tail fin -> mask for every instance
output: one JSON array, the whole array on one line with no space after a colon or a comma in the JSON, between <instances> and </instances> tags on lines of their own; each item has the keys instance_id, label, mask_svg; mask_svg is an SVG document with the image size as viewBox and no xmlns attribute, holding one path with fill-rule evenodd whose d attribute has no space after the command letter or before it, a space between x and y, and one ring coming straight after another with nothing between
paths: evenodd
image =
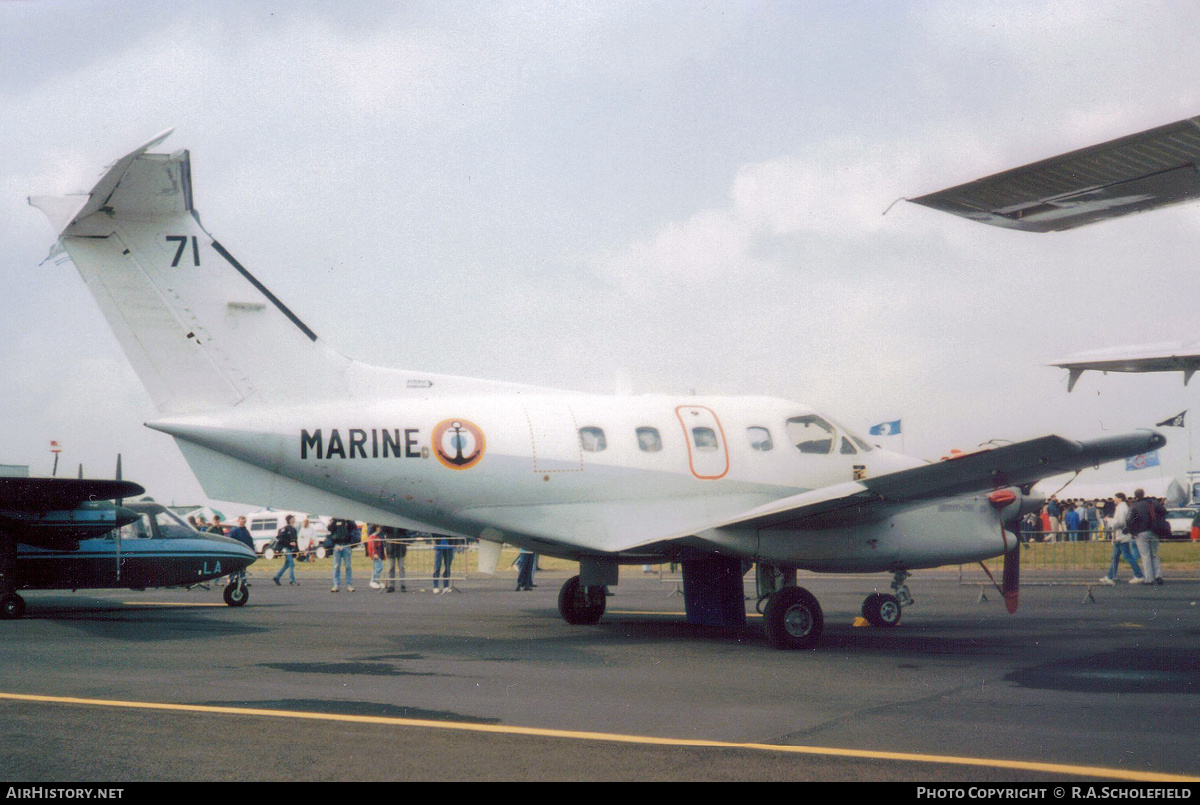
<instances>
[{"instance_id":1,"label":"tail fin","mask_svg":"<svg viewBox=\"0 0 1200 805\"><path fill-rule=\"evenodd\" d=\"M88 196L32 197L29 203L46 213L160 413L185 413L231 406L251 399L284 400L301 380L308 389L323 387L334 393L351 362L324 346L312 330L274 296L204 229L193 209L189 152L184 149L168 155L147 152L171 134L169 130L111 165Z\"/></svg>"}]
</instances>

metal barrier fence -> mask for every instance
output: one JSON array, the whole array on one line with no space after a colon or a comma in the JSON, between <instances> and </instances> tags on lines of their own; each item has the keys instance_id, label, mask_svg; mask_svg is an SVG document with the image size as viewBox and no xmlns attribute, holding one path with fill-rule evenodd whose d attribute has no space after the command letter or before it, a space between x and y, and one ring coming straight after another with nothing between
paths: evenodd
<instances>
[{"instance_id":1,"label":"metal barrier fence","mask_svg":"<svg viewBox=\"0 0 1200 805\"><path fill-rule=\"evenodd\" d=\"M434 571L437 566L437 547L432 540L424 538L407 538L396 540L380 540L382 568L378 580L382 584L389 584L392 561L387 555L385 545L402 545L405 549L405 556L397 561L396 576L394 584L398 586L413 583L431 583L434 579ZM460 540L454 540L451 547L444 549L450 557L449 572L447 576L444 559L437 578L449 582L452 589L454 581L466 581L468 571L468 546ZM366 555L367 542L363 542L352 546L351 556L356 576L371 579L373 575L373 560ZM315 549L305 561L296 563L297 570L318 568L332 577L335 566L332 552L321 552ZM276 553L273 559L267 559L274 565L282 564L282 556Z\"/></svg>"},{"instance_id":2,"label":"metal barrier fence","mask_svg":"<svg viewBox=\"0 0 1200 805\"><path fill-rule=\"evenodd\" d=\"M1107 575L1112 563L1113 543L1108 532L1093 533L1090 540L1070 540L1067 532L1028 532L1022 536L1035 538L1021 543L1020 582L1022 586L1061 586L1068 585L1092 587L1102 584L1101 577ZM1172 539L1159 541L1158 554L1166 576L1195 576L1196 569L1200 567L1200 544L1189 540ZM983 597L994 584L979 564L959 566L959 583L965 586L980 586ZM998 582L1003 571L1003 556L983 562ZM1120 558L1117 570L1117 581L1126 581L1134 576L1125 558Z\"/></svg>"},{"instance_id":3,"label":"metal barrier fence","mask_svg":"<svg viewBox=\"0 0 1200 805\"><path fill-rule=\"evenodd\" d=\"M1020 569L1022 586L1054 586L1065 585L1093 587L1102 584L1100 578L1108 573L1112 559L1113 544L1108 530L1080 532L1073 541L1069 532L1025 532L1022 536ZM1168 539L1159 541L1159 554L1167 578L1183 576L1195 580L1200 570L1200 542L1183 539ZM978 563L958 566L958 581L960 585L981 587L981 597L986 597L1003 576L1003 557L997 557L984 563L992 578ZM673 587L671 596L682 591L682 566L675 564L642 565L643 572ZM1119 562L1117 577L1119 581L1126 581L1134 575L1123 557Z\"/></svg>"}]
</instances>

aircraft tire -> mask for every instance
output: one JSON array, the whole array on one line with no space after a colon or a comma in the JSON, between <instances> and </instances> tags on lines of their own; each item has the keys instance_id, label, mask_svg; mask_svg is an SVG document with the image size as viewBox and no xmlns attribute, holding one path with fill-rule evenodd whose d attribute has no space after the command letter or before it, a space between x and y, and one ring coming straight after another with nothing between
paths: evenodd
<instances>
[{"instance_id":1,"label":"aircraft tire","mask_svg":"<svg viewBox=\"0 0 1200 805\"><path fill-rule=\"evenodd\" d=\"M584 588L581 584L579 576L575 576L565 582L560 590L558 602L560 614L569 625L593 625L599 621L606 609L606 595L603 587Z\"/></svg>"},{"instance_id":2,"label":"aircraft tire","mask_svg":"<svg viewBox=\"0 0 1200 805\"><path fill-rule=\"evenodd\" d=\"M26 606L23 598L15 593L11 593L0 598L0 619L8 620L21 618L25 614Z\"/></svg>"},{"instance_id":3,"label":"aircraft tire","mask_svg":"<svg viewBox=\"0 0 1200 805\"><path fill-rule=\"evenodd\" d=\"M767 638L771 645L781 650L810 648L815 646L824 630L823 614L817 599L806 589L799 587L786 587L769 596L763 615Z\"/></svg>"},{"instance_id":4,"label":"aircraft tire","mask_svg":"<svg viewBox=\"0 0 1200 805\"><path fill-rule=\"evenodd\" d=\"M249 592L245 585L232 582L225 587L223 595L225 603L229 606L234 607L239 607L244 605L248 600L249 596Z\"/></svg>"},{"instance_id":5,"label":"aircraft tire","mask_svg":"<svg viewBox=\"0 0 1200 805\"><path fill-rule=\"evenodd\" d=\"M902 610L898 599L894 595L873 593L866 598L862 606L862 615L872 626L881 627L894 627L899 624L902 614Z\"/></svg>"}]
</instances>

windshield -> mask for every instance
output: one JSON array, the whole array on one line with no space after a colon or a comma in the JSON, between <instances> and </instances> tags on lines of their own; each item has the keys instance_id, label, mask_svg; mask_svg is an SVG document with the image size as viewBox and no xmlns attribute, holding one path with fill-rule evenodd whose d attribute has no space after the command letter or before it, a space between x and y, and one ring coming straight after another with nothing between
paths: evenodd
<instances>
[{"instance_id":1,"label":"windshield","mask_svg":"<svg viewBox=\"0 0 1200 805\"><path fill-rule=\"evenodd\" d=\"M800 452L814 454L829 454L833 448L834 427L816 415L806 415L789 418L786 423L786 430L789 439Z\"/></svg>"},{"instance_id":2,"label":"windshield","mask_svg":"<svg viewBox=\"0 0 1200 805\"><path fill-rule=\"evenodd\" d=\"M179 516L167 509L163 509L155 515L156 523L158 527L159 536L167 538L193 538L199 533Z\"/></svg>"},{"instance_id":3,"label":"windshield","mask_svg":"<svg viewBox=\"0 0 1200 805\"><path fill-rule=\"evenodd\" d=\"M160 538L193 538L199 533L176 514L164 508L155 506L156 510L139 512L139 519L119 528L121 540ZM118 529L113 529L104 538L114 539Z\"/></svg>"}]
</instances>

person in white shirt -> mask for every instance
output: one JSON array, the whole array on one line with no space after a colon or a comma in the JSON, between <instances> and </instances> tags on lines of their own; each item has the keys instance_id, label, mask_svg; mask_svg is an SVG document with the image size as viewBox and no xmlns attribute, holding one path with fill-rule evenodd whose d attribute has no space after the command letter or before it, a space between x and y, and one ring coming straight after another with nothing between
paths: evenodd
<instances>
[{"instance_id":1,"label":"person in white shirt","mask_svg":"<svg viewBox=\"0 0 1200 805\"><path fill-rule=\"evenodd\" d=\"M315 548L315 542L317 535L317 529L310 521L306 516L298 533L298 540L299 552L301 556L308 556Z\"/></svg>"},{"instance_id":2,"label":"person in white shirt","mask_svg":"<svg viewBox=\"0 0 1200 805\"><path fill-rule=\"evenodd\" d=\"M1115 510L1107 525L1112 534L1113 545L1111 566L1106 576L1101 577L1100 581L1113 586L1118 575L1119 561L1123 555L1132 569L1134 577L1129 584L1139 584L1145 581L1137 558L1133 552L1133 537L1126 529L1129 513L1129 507L1124 493L1117 493Z\"/></svg>"}]
</instances>

